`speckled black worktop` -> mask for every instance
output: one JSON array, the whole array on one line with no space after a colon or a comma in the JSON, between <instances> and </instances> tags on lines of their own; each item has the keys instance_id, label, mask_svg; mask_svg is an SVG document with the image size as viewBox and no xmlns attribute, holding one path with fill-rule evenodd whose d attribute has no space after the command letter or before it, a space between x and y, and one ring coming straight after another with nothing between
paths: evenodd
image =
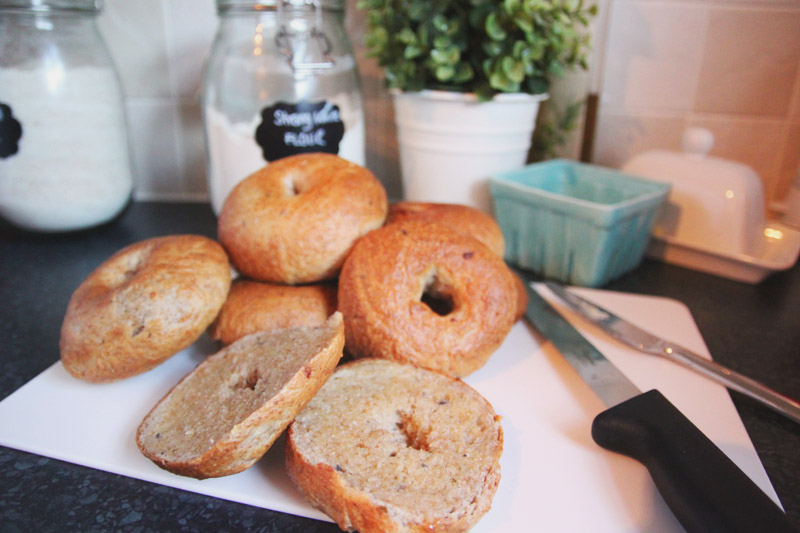
<instances>
[{"instance_id":1,"label":"speckled black worktop","mask_svg":"<svg viewBox=\"0 0 800 533\"><path fill-rule=\"evenodd\" d=\"M216 499L0 447L0 533L23 531L270 531L293 532L339 531L334 525ZM0 399L4 398L58 360L59 329L70 294L95 267L123 246L151 236L181 233L197 233L215 237L215 218L207 204L175 203L134 203L114 222L88 231L59 235L40 235L21 232L0 222ZM758 286L739 283L646 259L637 270L610 284L607 289L675 298L688 306L714 359L750 376L791 397L800 398L800 265L771 277ZM769 476L790 517L800 528L800 426L736 393L730 393Z\"/></svg>"}]
</instances>

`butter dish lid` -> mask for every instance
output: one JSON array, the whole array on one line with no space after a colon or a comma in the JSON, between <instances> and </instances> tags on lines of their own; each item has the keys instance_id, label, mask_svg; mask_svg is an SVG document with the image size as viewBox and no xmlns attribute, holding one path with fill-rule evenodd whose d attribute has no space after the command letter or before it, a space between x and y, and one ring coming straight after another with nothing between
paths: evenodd
<instances>
[{"instance_id":1,"label":"butter dish lid","mask_svg":"<svg viewBox=\"0 0 800 533\"><path fill-rule=\"evenodd\" d=\"M670 183L672 187L654 228L654 237L711 251L729 254L757 254L762 246L764 238L765 213L763 185L755 171L747 165L709 155L714 143L714 135L706 128L687 128L682 139L682 151L652 150L636 155L623 165L622 171L646 178Z\"/></svg>"}]
</instances>

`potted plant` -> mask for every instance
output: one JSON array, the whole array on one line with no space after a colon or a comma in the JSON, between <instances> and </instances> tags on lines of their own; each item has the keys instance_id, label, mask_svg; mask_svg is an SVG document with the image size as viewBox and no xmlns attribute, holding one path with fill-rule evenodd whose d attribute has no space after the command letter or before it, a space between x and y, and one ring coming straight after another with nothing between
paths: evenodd
<instances>
[{"instance_id":1,"label":"potted plant","mask_svg":"<svg viewBox=\"0 0 800 533\"><path fill-rule=\"evenodd\" d=\"M471 204L489 212L490 208L486 179L491 174L523 165L529 149L539 104L547 95L551 78L575 67L585 68L588 49L588 23L596 12L596 5L585 5L583 0L359 0L358 7L366 12L367 32L365 42L368 55L376 59L393 94L405 199Z\"/></svg>"}]
</instances>

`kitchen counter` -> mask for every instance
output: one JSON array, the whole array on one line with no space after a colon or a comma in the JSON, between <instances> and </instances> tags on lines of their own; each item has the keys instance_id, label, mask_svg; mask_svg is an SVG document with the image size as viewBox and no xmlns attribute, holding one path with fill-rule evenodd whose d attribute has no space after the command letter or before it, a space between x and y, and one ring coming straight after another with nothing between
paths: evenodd
<instances>
[{"instance_id":1,"label":"kitchen counter","mask_svg":"<svg viewBox=\"0 0 800 533\"><path fill-rule=\"evenodd\" d=\"M215 219L207 203L132 203L117 220L96 229L60 235L41 235L22 232L0 221L0 400L7 396L57 361L59 329L70 294L94 268L123 246L149 237L181 233L195 233L215 237ZM225 501L0 447L0 531L96 531L119 530L164 531L182 530L237 531L339 531L335 525ZM800 265L772 276L760 285L748 285L645 259L638 269L603 288L678 299L688 306L714 359L789 396L800 399ZM800 529L800 426L739 394L730 393L763 464L789 516Z\"/></svg>"}]
</instances>

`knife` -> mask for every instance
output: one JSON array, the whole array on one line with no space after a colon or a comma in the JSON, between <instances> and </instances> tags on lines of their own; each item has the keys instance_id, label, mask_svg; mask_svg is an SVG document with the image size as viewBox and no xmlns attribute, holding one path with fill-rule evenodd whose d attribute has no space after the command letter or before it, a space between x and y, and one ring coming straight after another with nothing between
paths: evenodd
<instances>
[{"instance_id":1,"label":"knife","mask_svg":"<svg viewBox=\"0 0 800 533\"><path fill-rule=\"evenodd\" d=\"M657 390L642 392L634 385L557 312L534 288L528 275L518 270L530 297L525 316L559 351L609 408L595 417L591 429L592 438L600 447L632 457L646 467L663 498L685 529L690 532L797 532L782 510L707 437Z\"/></svg>"},{"instance_id":2,"label":"knife","mask_svg":"<svg viewBox=\"0 0 800 533\"><path fill-rule=\"evenodd\" d=\"M640 351L665 358L689 368L726 386L731 389L744 394L760 402L788 418L800 423L800 403L777 392L752 379L705 358L686 348L651 334L628 322L610 311L579 296L556 283L546 282L545 285L563 301L568 307L595 324L618 340Z\"/></svg>"}]
</instances>

